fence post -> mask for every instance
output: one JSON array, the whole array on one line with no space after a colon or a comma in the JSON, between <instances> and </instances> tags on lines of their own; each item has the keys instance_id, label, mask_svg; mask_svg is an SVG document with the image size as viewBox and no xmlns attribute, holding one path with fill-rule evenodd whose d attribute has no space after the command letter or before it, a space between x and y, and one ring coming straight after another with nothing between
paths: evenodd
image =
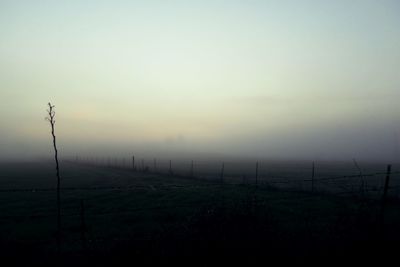
<instances>
[{"instance_id":1,"label":"fence post","mask_svg":"<svg viewBox=\"0 0 400 267\"><path fill-rule=\"evenodd\" d=\"M136 157L132 156L132 168L134 172L135 170L135 158Z\"/></svg>"},{"instance_id":2,"label":"fence post","mask_svg":"<svg viewBox=\"0 0 400 267\"><path fill-rule=\"evenodd\" d=\"M315 162L313 162L312 165L312 172L311 187L311 191L314 192L314 184L315 170Z\"/></svg>"},{"instance_id":3,"label":"fence post","mask_svg":"<svg viewBox=\"0 0 400 267\"><path fill-rule=\"evenodd\" d=\"M172 160L169 160L169 174L172 175Z\"/></svg>"},{"instance_id":4,"label":"fence post","mask_svg":"<svg viewBox=\"0 0 400 267\"><path fill-rule=\"evenodd\" d=\"M85 212L84 203L83 199L81 199L80 204L80 210L81 228L80 226L81 234L82 248L85 249L87 248L87 244L86 235L87 228L85 220Z\"/></svg>"},{"instance_id":5,"label":"fence post","mask_svg":"<svg viewBox=\"0 0 400 267\"><path fill-rule=\"evenodd\" d=\"M220 175L220 179L221 183L223 183L224 175L224 162L222 162L222 166Z\"/></svg>"},{"instance_id":6,"label":"fence post","mask_svg":"<svg viewBox=\"0 0 400 267\"><path fill-rule=\"evenodd\" d=\"M386 206L387 198L387 194L389 186L389 183L391 171L391 164L387 165L386 179L385 180L384 189L382 197L381 208L380 219L380 223L381 231L383 231L384 222L384 218Z\"/></svg>"},{"instance_id":7,"label":"fence post","mask_svg":"<svg viewBox=\"0 0 400 267\"><path fill-rule=\"evenodd\" d=\"M258 185L258 164L260 163L256 162L256 169L255 173L256 185Z\"/></svg>"},{"instance_id":8,"label":"fence post","mask_svg":"<svg viewBox=\"0 0 400 267\"><path fill-rule=\"evenodd\" d=\"M365 195L365 187L366 187L365 185L364 178L362 174L362 171L355 158L353 158L353 162L359 173L360 181L361 181L360 188L361 196L364 197Z\"/></svg>"}]
</instances>

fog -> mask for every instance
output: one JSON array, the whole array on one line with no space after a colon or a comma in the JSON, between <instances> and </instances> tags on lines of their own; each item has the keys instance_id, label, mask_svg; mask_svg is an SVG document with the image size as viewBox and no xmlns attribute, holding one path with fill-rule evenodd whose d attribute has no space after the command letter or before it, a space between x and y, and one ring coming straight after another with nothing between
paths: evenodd
<instances>
[{"instance_id":1,"label":"fog","mask_svg":"<svg viewBox=\"0 0 400 267\"><path fill-rule=\"evenodd\" d=\"M82 140L78 138L72 138L56 128L59 151L61 158L89 157L93 158L120 157L130 158L132 154L138 157L150 159L154 158L169 159L216 159L220 160L232 158L241 159L249 158L271 160L297 160L350 161L354 158L359 160L396 163L400 161L398 120L392 122L373 123L350 121L346 123L327 125L316 127L299 127L294 131L276 129L275 131L263 132L248 131L244 133L237 131L226 137L206 140L191 140L190 137L180 136L170 138L157 142L134 140L114 140L106 137L101 142L101 136L96 136L94 140L90 140L91 134L96 135L96 133L92 133ZM49 126L44 120L41 125L44 135L36 139L10 136L6 137L2 135L1 160L22 160L45 159L53 156L51 135ZM62 124L61 120L57 123Z\"/></svg>"},{"instance_id":2,"label":"fog","mask_svg":"<svg viewBox=\"0 0 400 267\"><path fill-rule=\"evenodd\" d=\"M252 158L278 160L360 160L391 162L399 162L400 122L400 31L399 2L389 1L301 1L186 1L144 1L92 1L64 3L58 2L0 1L0 160L28 160L49 158L53 155L49 124L45 119L48 100L56 106L56 134L61 157L127 157L131 155L152 158Z\"/></svg>"}]
</instances>

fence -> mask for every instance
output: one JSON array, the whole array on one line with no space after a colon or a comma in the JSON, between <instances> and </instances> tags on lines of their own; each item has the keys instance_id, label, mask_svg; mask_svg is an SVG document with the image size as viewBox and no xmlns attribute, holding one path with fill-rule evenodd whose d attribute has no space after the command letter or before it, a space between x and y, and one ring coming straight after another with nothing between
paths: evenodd
<instances>
[{"instance_id":1,"label":"fence","mask_svg":"<svg viewBox=\"0 0 400 267\"><path fill-rule=\"evenodd\" d=\"M247 208L251 210L257 205L257 198L262 198L261 204L288 201L294 202L307 200L320 202L327 193L335 195L352 195L368 199L382 200L382 203L374 206L382 214L379 220L383 223L387 197L398 197L400 188L397 177L400 173L381 165L368 167L369 172L361 172L357 169L352 172L347 168L323 168L317 163L292 164L289 169L286 165L273 165L261 161L238 164L232 161L211 162L190 160L184 163L167 160L124 159L96 160L84 160L80 158L62 162L72 167L84 168L88 174L99 170L108 174L133 180L142 177L145 182L138 184L119 184L119 180L113 184L77 186L66 185L62 187L62 213L64 233L68 231L68 236L64 236L64 246L76 244L84 249L98 243L109 241L119 242L125 238L120 235L94 234L93 225L96 220L97 233L106 231L114 223L125 232L133 231L134 235L127 234L126 240L140 240L152 239L140 234L141 229L130 230L126 221L134 220L141 214L150 212L151 216L173 209L185 210L190 215L195 206L191 203L181 203L177 201L172 204L168 203L169 198L157 200L154 204L141 205L141 195L135 192L147 192L151 194L147 199L162 197L164 192L173 199L177 192L184 192L184 196L200 193L207 197L215 197L214 205L227 200L223 192L233 192L240 191L244 188L250 192L251 201L256 201ZM36 186L27 188L0 187L0 201L19 201L23 204L32 200L32 206L49 200L47 208L42 207L37 212L29 209L12 209L0 208L0 225L15 223L15 228L20 224L25 226L44 228L42 237L34 239L19 238L18 241L41 243L50 247L55 244L50 229L55 229L52 223L55 219L56 210L51 205L51 199L56 191L55 187ZM161 220L159 225L154 227L161 227L165 221ZM279 193L269 193L277 188ZM153 184L152 176L157 178ZM204 193L210 191L214 194ZM108 217L115 221L109 221Z\"/></svg>"},{"instance_id":2,"label":"fence","mask_svg":"<svg viewBox=\"0 0 400 267\"><path fill-rule=\"evenodd\" d=\"M132 156L131 161L126 158L115 158L77 157L68 161L84 165L129 170L139 173L145 173L206 180L212 182L218 182L226 184L247 184L275 186L287 190L299 190L315 192L326 192L342 194L358 194L363 195L383 192L387 165L379 164L368 164L362 171L357 162L345 162L337 165L326 163L304 162L287 164L257 161L253 162L247 161L223 161L187 160L149 159L139 158ZM389 190L392 196L400 196L400 171L391 171L388 176L391 176Z\"/></svg>"}]
</instances>

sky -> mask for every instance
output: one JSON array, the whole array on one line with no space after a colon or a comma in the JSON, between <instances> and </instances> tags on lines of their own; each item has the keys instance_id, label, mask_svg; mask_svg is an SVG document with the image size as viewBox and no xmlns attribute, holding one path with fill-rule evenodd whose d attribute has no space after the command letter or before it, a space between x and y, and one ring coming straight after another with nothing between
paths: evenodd
<instances>
[{"instance_id":1,"label":"sky","mask_svg":"<svg viewBox=\"0 0 400 267\"><path fill-rule=\"evenodd\" d=\"M56 133L61 155L116 153L138 153L155 155L159 153L210 153L270 158L337 159L400 160L400 2L395 0L280 1L224 1L220 0L184 1L104 1L100 0L40 1L0 0L0 158L42 157L51 154L50 126L44 119L48 101L56 106Z\"/></svg>"}]
</instances>

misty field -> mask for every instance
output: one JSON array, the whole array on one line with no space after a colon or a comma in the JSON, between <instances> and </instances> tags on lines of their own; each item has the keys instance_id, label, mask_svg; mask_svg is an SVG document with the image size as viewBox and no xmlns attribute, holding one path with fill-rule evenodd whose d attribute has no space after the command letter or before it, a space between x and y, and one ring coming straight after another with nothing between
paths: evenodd
<instances>
[{"instance_id":1,"label":"misty field","mask_svg":"<svg viewBox=\"0 0 400 267\"><path fill-rule=\"evenodd\" d=\"M232 262L254 263L270 261L274 259L308 261L316 261L321 258L337 260L347 256L358 262L390 256L400 240L400 202L398 198L398 173L393 165L387 199L383 205L382 198L386 167L383 163L364 166L362 175L350 164L319 164L311 190L311 170L308 163L261 163L256 181L254 174L253 163L242 162L233 164L225 163L223 178L219 164L196 165L195 174L190 172L187 164L175 164L173 174L167 174L168 167L159 163L158 172L134 171L127 165L109 167L87 163L61 162L62 189L61 193L62 223L61 253L57 255L56 242L56 200L54 164L45 162L29 163L5 163L0 165L0 242L2 257L9 259L16 264L29 262L33 265L52 265L57 263L58 257L62 257L65 265L94 263L109 265L121 263L126 260L143 265L171 261L203 266Z\"/></svg>"}]
</instances>

